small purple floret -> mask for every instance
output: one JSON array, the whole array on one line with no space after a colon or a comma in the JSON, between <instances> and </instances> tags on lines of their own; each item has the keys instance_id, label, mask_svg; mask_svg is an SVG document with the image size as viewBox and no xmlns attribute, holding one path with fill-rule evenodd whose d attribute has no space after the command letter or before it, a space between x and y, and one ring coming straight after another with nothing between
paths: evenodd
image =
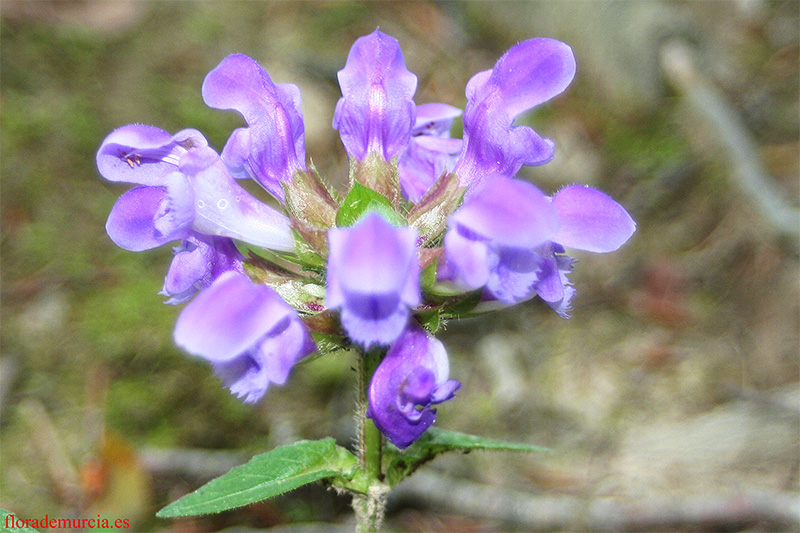
<instances>
[{"instance_id":1,"label":"small purple floret","mask_svg":"<svg viewBox=\"0 0 800 533\"><path fill-rule=\"evenodd\" d=\"M416 249L417 231L407 227L394 227L375 212L370 212L352 227L331 229L328 234L330 249L327 274L327 307L341 310L341 322L350 339L368 348L376 344L387 345L395 341L405 328L409 318L410 310L420 304L419 267Z\"/></svg>"},{"instance_id":2,"label":"small purple floret","mask_svg":"<svg viewBox=\"0 0 800 533\"><path fill-rule=\"evenodd\" d=\"M563 316L567 315L574 291L567 278L575 260L563 254L566 247L595 252L614 251L627 241L635 230L635 224L625 209L605 194L590 187L575 185L564 188L550 200L531 184L519 180L497 177L483 185L480 192L467 198L464 204L450 217L445 242L446 262L440 272L440 279L452 282L466 290L486 287L486 298L509 305L539 296Z\"/></svg>"},{"instance_id":3,"label":"small purple floret","mask_svg":"<svg viewBox=\"0 0 800 533\"><path fill-rule=\"evenodd\" d=\"M122 195L110 213L106 228L113 241L121 247L133 251L146 250L188 236L190 231L211 236L225 236L265 248L288 251L295 249L288 218L259 201L236 183L227 166L198 131L189 129L170 136L167 132L151 126L129 125L115 130L105 140L97 153L97 164L102 175L107 179L143 185Z\"/></svg>"},{"instance_id":4,"label":"small purple floret","mask_svg":"<svg viewBox=\"0 0 800 533\"><path fill-rule=\"evenodd\" d=\"M404 449L418 439L434 422L436 409L431 406L452 399L461 385L457 380L449 380L449 363L443 344L417 325L408 329L392 346L374 373L368 391L369 404L367 414L374 422L377 428L398 448Z\"/></svg>"},{"instance_id":5,"label":"small purple floret","mask_svg":"<svg viewBox=\"0 0 800 533\"><path fill-rule=\"evenodd\" d=\"M296 170L305 170L304 128L299 88L292 84L274 84L264 69L254 59L242 54L236 54L227 57L205 77L202 89L203 98L208 106L220 109L235 109L243 115L249 127L236 129L230 137L222 153L222 157L235 173L240 173L256 180L277 199L284 200L284 194L280 182L290 182Z\"/></svg>"},{"instance_id":6,"label":"small purple floret","mask_svg":"<svg viewBox=\"0 0 800 533\"><path fill-rule=\"evenodd\" d=\"M253 283L245 276L237 272L229 271L222 275L209 287L196 296L180 314L174 334L176 343L190 353L209 361L226 386L246 403L253 403L262 398L270 384L282 385L287 379L293 365L317 348L294 310L271 288Z\"/></svg>"},{"instance_id":7,"label":"small purple floret","mask_svg":"<svg viewBox=\"0 0 800 533\"><path fill-rule=\"evenodd\" d=\"M343 143L350 157L361 160L374 151L388 161L403 152L408 144L414 122L415 110L413 99L417 84L417 77L406 68L402 52L396 39L377 30L356 40L350 51L345 67L337 75L343 96L336 105L332 127L338 130Z\"/></svg>"},{"instance_id":8,"label":"small purple floret","mask_svg":"<svg viewBox=\"0 0 800 533\"><path fill-rule=\"evenodd\" d=\"M451 216L448 222L449 228L444 240L447 265L444 271L457 285L469 290L486 286L496 299L510 304L532 297L539 268L539 257L536 250L547 242L556 234L558 227L557 215L548 198L534 186L524 181L498 177L486 184L480 193L472 196Z\"/></svg>"},{"instance_id":9,"label":"small purple floret","mask_svg":"<svg viewBox=\"0 0 800 533\"><path fill-rule=\"evenodd\" d=\"M455 169L462 183L475 189L493 176L513 177L523 165L540 165L548 162L554 157L554 142L540 136L530 127L513 125L514 119L522 113L550 99L564 91L574 77L575 63L571 49L564 43L552 39L541 38L524 41L513 47L500 58L492 70L480 72L472 77L466 88L467 102L464 113L463 148Z\"/></svg>"}]
</instances>

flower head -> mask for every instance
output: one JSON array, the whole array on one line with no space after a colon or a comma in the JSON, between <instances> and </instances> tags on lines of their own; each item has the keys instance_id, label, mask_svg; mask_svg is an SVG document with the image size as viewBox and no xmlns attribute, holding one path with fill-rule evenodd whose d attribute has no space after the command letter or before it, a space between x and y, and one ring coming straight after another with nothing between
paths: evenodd
<instances>
[{"instance_id":1,"label":"flower head","mask_svg":"<svg viewBox=\"0 0 800 533\"><path fill-rule=\"evenodd\" d=\"M294 310L271 288L253 283L245 276L236 272L227 272L201 293L181 312L174 334L176 343L190 353L211 362L215 371L232 392L249 404L258 401L265 393L270 383L281 385L285 382L293 365L317 348Z\"/></svg>"},{"instance_id":2,"label":"flower head","mask_svg":"<svg viewBox=\"0 0 800 533\"><path fill-rule=\"evenodd\" d=\"M369 404L367 414L384 435L399 448L405 448L418 439L434 422L436 411L432 406L452 398L461 385L458 381L449 379L449 363L443 344L418 326L407 329L392 346L376 370L370 383L368 394Z\"/></svg>"},{"instance_id":3,"label":"flower head","mask_svg":"<svg viewBox=\"0 0 800 533\"><path fill-rule=\"evenodd\" d=\"M351 339L367 348L376 344L389 345L398 338L407 324L411 309L420 304L419 267L416 251L416 231L406 227L395 227L387 222L376 212L371 211L352 227L330 229L329 234L330 252L327 269L327 307L340 308L342 325Z\"/></svg>"},{"instance_id":4,"label":"flower head","mask_svg":"<svg viewBox=\"0 0 800 533\"><path fill-rule=\"evenodd\" d=\"M115 130L104 140L97 155L98 168L105 179L136 184L115 203L106 227L113 241L128 250L144 250L179 240L162 292L172 305L189 301L175 328L175 342L190 353L209 361L229 390L250 404L263 397L270 384L284 384L294 364L316 349L305 323L337 349L352 342L363 352L380 345L388 351L369 382L367 415L399 449L411 445L435 421L436 405L453 397L461 383L449 378L449 364L443 345L421 326L435 330L440 320L472 311L480 292L483 306L507 306L538 296L565 317L575 291L567 278L575 261L565 253L568 248L602 253L618 249L635 232L635 224L624 208L600 191L579 185L565 187L550 198L533 185L513 178L522 165L542 165L554 157L554 143L526 126L513 124L520 115L564 91L575 74L575 61L569 46L551 39L530 39L510 48L491 69L472 76L466 87L467 102L463 114L463 140L449 137L451 126L462 111L442 103L414 105L417 78L406 67L398 41L378 30L356 40L338 77L342 93L332 119L350 159L350 191L341 196L331 191L315 168L306 169L304 127L298 87L274 82L255 60L240 53L226 57L205 78L201 93L209 107L239 111L248 125L232 132L220 156L197 130L187 129L173 135L152 126L130 125ZM235 178L252 178L282 204L283 213L258 200L238 184ZM275 250L280 254L241 253L238 243Z\"/></svg>"}]
</instances>

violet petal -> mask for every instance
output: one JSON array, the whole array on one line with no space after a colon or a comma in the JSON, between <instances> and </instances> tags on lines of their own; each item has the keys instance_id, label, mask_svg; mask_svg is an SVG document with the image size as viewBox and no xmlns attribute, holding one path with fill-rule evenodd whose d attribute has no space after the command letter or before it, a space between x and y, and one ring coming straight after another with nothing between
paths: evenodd
<instances>
[{"instance_id":1,"label":"violet petal","mask_svg":"<svg viewBox=\"0 0 800 533\"><path fill-rule=\"evenodd\" d=\"M604 193L593 188L581 185L572 185L562 189L553 197L552 204L558 214L560 225L559 230L552 240L566 247L600 253L614 251L624 244L635 233L636 224L624 208Z\"/></svg>"},{"instance_id":2,"label":"violet petal","mask_svg":"<svg viewBox=\"0 0 800 533\"><path fill-rule=\"evenodd\" d=\"M316 350L316 346L304 324L295 315L286 318L268 333L258 346L259 354L264 358L266 371L270 382L279 385L285 383L293 366L304 357Z\"/></svg>"},{"instance_id":3,"label":"violet petal","mask_svg":"<svg viewBox=\"0 0 800 533\"><path fill-rule=\"evenodd\" d=\"M153 126L135 124L123 126L111 132L104 140L99 149L96 157L98 169L101 175L108 180L154 186L164 185L164 178L174 170L174 164L163 160L170 154L169 148L163 148L170 144L172 136L168 132Z\"/></svg>"},{"instance_id":4,"label":"violet petal","mask_svg":"<svg viewBox=\"0 0 800 533\"><path fill-rule=\"evenodd\" d=\"M192 229L202 234L230 237L254 245L270 249L287 251L294 250L294 242L288 219L282 214L261 202L251 195L236 182L219 156L209 147L189 151L181 156L179 168L188 178L193 187L195 206L195 213Z\"/></svg>"},{"instance_id":5,"label":"violet petal","mask_svg":"<svg viewBox=\"0 0 800 533\"><path fill-rule=\"evenodd\" d=\"M121 248L132 251L142 251L160 246L168 242L182 238L187 233L183 229L173 234L164 234L157 230L154 224L154 218L161 209L166 197L165 189L158 187L137 187L125 193L118 199L109 215L106 225L107 232L111 239Z\"/></svg>"},{"instance_id":6,"label":"violet petal","mask_svg":"<svg viewBox=\"0 0 800 533\"><path fill-rule=\"evenodd\" d=\"M412 136L424 136L449 137L454 118L461 116L462 112L460 109L446 104L438 103L419 104L416 108L416 116L414 125L412 131Z\"/></svg>"},{"instance_id":7,"label":"violet petal","mask_svg":"<svg viewBox=\"0 0 800 533\"><path fill-rule=\"evenodd\" d=\"M246 403L255 403L263 397L270 384L281 385L285 383L293 366L308 354L314 352L316 347L304 325L295 317L285 317L254 346L248 351L228 361L213 362L213 368L225 385L229 387L230 391Z\"/></svg>"},{"instance_id":8,"label":"violet petal","mask_svg":"<svg viewBox=\"0 0 800 533\"><path fill-rule=\"evenodd\" d=\"M225 386L229 388L230 392L239 398L245 403L255 403L263 397L269 385L269 377L262 359L256 351L242 353L233 359L226 361L212 362L213 369Z\"/></svg>"},{"instance_id":9,"label":"violet petal","mask_svg":"<svg viewBox=\"0 0 800 533\"><path fill-rule=\"evenodd\" d=\"M235 272L227 272L221 276L208 288L197 295L182 312L176 324L175 335L176 343L191 353L213 362L229 361L252 348L266 334L283 320L294 315L294 311L286 304L276 292L267 286L254 284L245 275Z\"/></svg>"},{"instance_id":10,"label":"violet petal","mask_svg":"<svg viewBox=\"0 0 800 533\"><path fill-rule=\"evenodd\" d=\"M455 155L458 151L460 146L460 140L421 136L413 138L399 159L398 172L404 197L411 202L417 203L444 172L451 171L455 164ZM456 145L447 141L455 141Z\"/></svg>"},{"instance_id":11,"label":"violet petal","mask_svg":"<svg viewBox=\"0 0 800 533\"><path fill-rule=\"evenodd\" d=\"M180 247L175 248L173 260L165 280L164 286L160 294L172 297L164 303L174 305L187 301L198 291L210 286L213 281L227 271L232 270L243 273L243 267L242 262L244 258L230 238L216 237L193 233L183 240Z\"/></svg>"},{"instance_id":12,"label":"violet petal","mask_svg":"<svg viewBox=\"0 0 800 533\"><path fill-rule=\"evenodd\" d=\"M206 275L207 265L204 255L197 245L190 248L186 246L177 249L165 279L164 285L160 294L172 296L166 303L173 305L187 301L198 291L195 284Z\"/></svg>"},{"instance_id":13,"label":"violet petal","mask_svg":"<svg viewBox=\"0 0 800 533\"><path fill-rule=\"evenodd\" d=\"M463 233L459 227L447 232L444 240L446 256L449 270L454 273L455 282L467 289L476 289L486 285L490 277L489 264L489 250L487 240L471 238Z\"/></svg>"},{"instance_id":14,"label":"violet petal","mask_svg":"<svg viewBox=\"0 0 800 533\"><path fill-rule=\"evenodd\" d=\"M498 177L485 185L480 192L469 197L464 203L449 219L450 227L463 226L478 235L491 240L496 243L509 246L533 248L549 240L555 235L558 228L558 219L549 199L532 184L519 180Z\"/></svg>"},{"instance_id":15,"label":"violet petal","mask_svg":"<svg viewBox=\"0 0 800 533\"><path fill-rule=\"evenodd\" d=\"M569 318L569 313L571 309L571 301L575 293L575 289L571 284L567 276L572 270L575 260L568 256L558 253L553 255L554 263L549 263L548 268L555 266L555 273L548 269L542 276L541 287L538 283L535 290L543 300L563 318ZM560 285L561 291L557 290Z\"/></svg>"},{"instance_id":16,"label":"violet petal","mask_svg":"<svg viewBox=\"0 0 800 533\"><path fill-rule=\"evenodd\" d=\"M417 116L410 142L400 158L398 170L404 196L411 202L418 202L442 174L453 170L462 145L462 140L449 138L453 119L461 114L461 110L445 104L432 103L417 106Z\"/></svg>"},{"instance_id":17,"label":"violet petal","mask_svg":"<svg viewBox=\"0 0 800 533\"><path fill-rule=\"evenodd\" d=\"M105 138L97 154L97 165L99 171L107 180L152 186L165 186L167 177L175 170L181 155L191 148L207 146L207 142L201 133L193 129L182 130L173 136L161 129L145 125L126 125L115 130Z\"/></svg>"},{"instance_id":18,"label":"violet petal","mask_svg":"<svg viewBox=\"0 0 800 533\"><path fill-rule=\"evenodd\" d=\"M154 219L154 225L157 231L162 235L168 236L189 228L192 224L195 215L194 194L191 185L184 175L179 172L173 172L166 179L166 190L165 199Z\"/></svg>"},{"instance_id":19,"label":"violet petal","mask_svg":"<svg viewBox=\"0 0 800 533\"><path fill-rule=\"evenodd\" d=\"M536 294L535 285L539 280L542 257L537 251L529 248L516 248L505 246L495 247L490 256L490 275L487 284L487 288L494 297L503 302L511 304L520 302L530 299Z\"/></svg>"}]
</instances>

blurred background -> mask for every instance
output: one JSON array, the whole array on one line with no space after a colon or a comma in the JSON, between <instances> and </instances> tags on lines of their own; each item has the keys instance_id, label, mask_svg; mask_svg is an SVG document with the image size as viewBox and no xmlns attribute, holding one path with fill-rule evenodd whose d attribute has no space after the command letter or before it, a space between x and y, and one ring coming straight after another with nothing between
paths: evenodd
<instances>
[{"instance_id":1,"label":"blurred background","mask_svg":"<svg viewBox=\"0 0 800 533\"><path fill-rule=\"evenodd\" d=\"M180 308L164 305L158 293L171 257L170 247L135 254L116 248L103 230L107 214L126 186L107 183L96 172L94 155L106 133L134 121L173 131L199 128L219 151L241 117L205 107L199 91L205 74L229 53L243 52L260 61L276 83L295 83L302 91L308 156L331 181L346 178L346 157L331 122L339 92L335 77L355 39L377 28L399 39L409 68L420 77L416 103L445 102L464 108L464 84L518 41L544 35L572 45L579 68L567 92L520 119L557 143L557 159L544 167L526 168L519 174L550 194L569 182L600 187L628 208L639 228L625 248L606 256L576 253L574 317L564 321L537 299L480 319L448 324L441 336L451 358L451 377L464 383L457 399L441 407L436 424L441 428L548 446L553 454L482 453L442 457L398 487L390 499L387 529L399 531L613 530L780 531L800 528L800 408L798 222L800 4L796 1L326 2L3 1L1 14L2 342L0 372L0 506L23 518L107 516L131 520L132 530L189 532L272 528L350 530L353 522L347 499L315 486L223 515L175 521L154 519L155 510L257 453L300 439L332 435L343 445L352 444L355 376L353 354L319 359L297 367L286 386L272 389L257 406L243 406L221 386L205 363L183 355L170 338Z\"/></svg>"}]
</instances>

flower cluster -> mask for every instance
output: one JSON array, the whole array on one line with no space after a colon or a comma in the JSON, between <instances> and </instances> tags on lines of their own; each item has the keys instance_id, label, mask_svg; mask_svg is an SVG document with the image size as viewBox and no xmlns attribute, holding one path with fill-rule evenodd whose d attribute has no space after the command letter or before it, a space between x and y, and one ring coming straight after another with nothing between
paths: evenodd
<instances>
[{"instance_id":1,"label":"flower cluster","mask_svg":"<svg viewBox=\"0 0 800 533\"><path fill-rule=\"evenodd\" d=\"M313 352L328 352L352 346L364 353L377 349L383 356L369 383L367 415L391 442L403 449L412 443L434 422L437 404L453 398L461 383L449 378L449 363L444 347L433 335L443 321L539 297L566 318L574 291L567 277L575 261L564 253L566 248L597 252L616 251L633 233L636 226L624 208L600 191L581 185L566 186L551 197L515 175L522 165L544 165L554 157L554 143L526 126L514 124L515 117L563 92L574 76L575 62L569 46L551 39L530 39L511 48L492 69L478 73L467 83L462 139L450 138L451 125L462 111L441 103L415 104L416 76L407 69L397 40L379 31L357 39L338 78L342 93L333 119L351 163L349 190L333 192L306 161L300 93L295 85L274 83L258 63L244 55L230 55L208 74L202 86L203 99L212 108L238 110L248 125L233 131L220 154L210 147L200 131L188 129L173 135L152 126L128 125L115 130L103 142L96 159L104 178L139 185L121 196L108 216L107 233L118 246L136 252L179 240L162 290L171 305L190 301L178 318L174 340L188 352L209 361L225 385L247 403L260 400L271 383L284 384L294 364ZM240 179L255 179L282 209L276 209L255 198L236 182Z\"/></svg>"}]
</instances>

